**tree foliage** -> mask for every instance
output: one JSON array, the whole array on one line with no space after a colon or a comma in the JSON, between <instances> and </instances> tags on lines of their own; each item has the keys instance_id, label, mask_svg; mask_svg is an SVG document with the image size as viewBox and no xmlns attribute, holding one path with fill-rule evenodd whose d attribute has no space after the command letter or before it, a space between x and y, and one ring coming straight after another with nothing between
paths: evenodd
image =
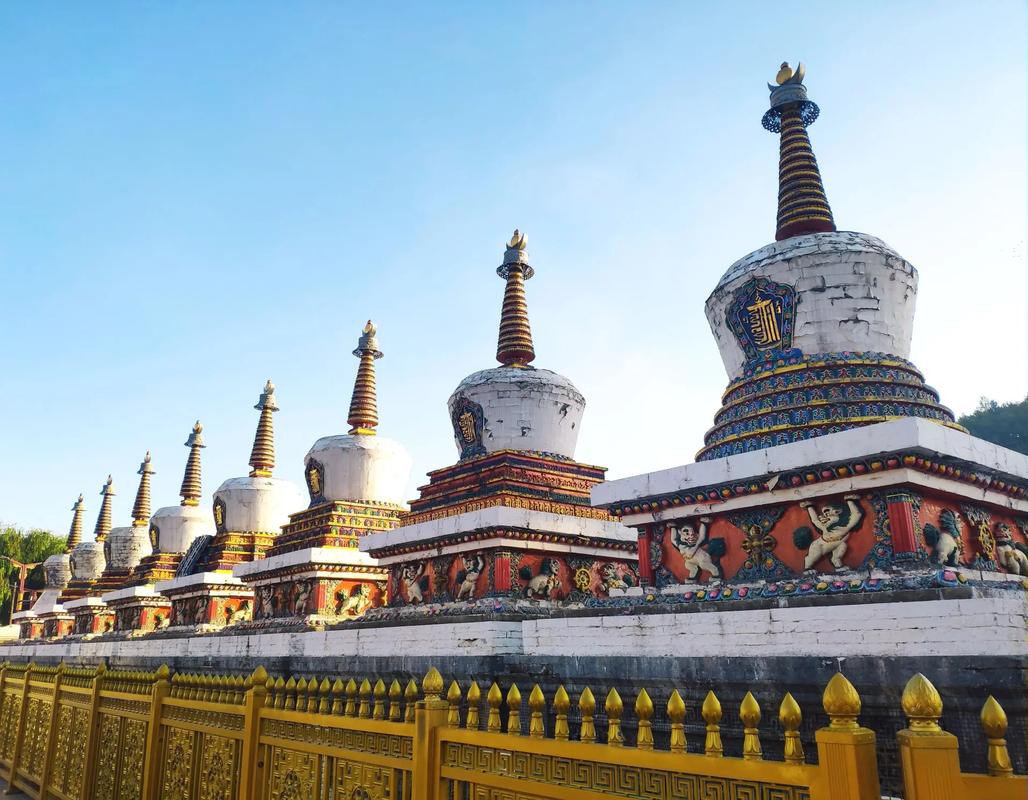
<instances>
[{"instance_id":1,"label":"tree foliage","mask_svg":"<svg viewBox=\"0 0 1028 800\"><path fill-rule=\"evenodd\" d=\"M48 556L64 552L66 541L65 537L54 536L51 532L38 529L22 530L12 526L0 526L0 556L5 556L23 563L36 563L40 565L30 571L26 581L26 588L42 589L45 581L41 564ZM0 559L0 620L7 620L12 599L12 582L16 582L18 577L18 569L5 559Z\"/></svg>"},{"instance_id":2,"label":"tree foliage","mask_svg":"<svg viewBox=\"0 0 1028 800\"><path fill-rule=\"evenodd\" d=\"M973 435L1007 448L1023 453L1028 454L1028 398L1022 401L1001 404L993 400L982 397L975 412L960 418L958 422L966 428Z\"/></svg>"}]
</instances>

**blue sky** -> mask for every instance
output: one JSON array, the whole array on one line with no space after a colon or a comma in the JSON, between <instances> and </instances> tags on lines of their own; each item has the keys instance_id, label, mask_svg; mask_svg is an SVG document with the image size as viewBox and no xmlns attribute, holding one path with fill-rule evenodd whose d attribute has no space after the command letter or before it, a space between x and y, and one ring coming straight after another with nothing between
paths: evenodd
<instances>
[{"instance_id":1,"label":"blue sky","mask_svg":"<svg viewBox=\"0 0 1028 800\"><path fill-rule=\"evenodd\" d=\"M206 424L205 497L224 479L246 473L260 389L268 376L278 385L277 475L302 481L302 456L318 436L343 432L356 361L350 354L365 319L375 319L386 358L379 362L380 431L404 442L414 457L410 496L428 471L456 460L444 401L464 374L493 365L502 283L493 272L513 227L527 231L536 277L526 285L538 360L572 378L589 401L577 456L621 476L692 461L727 379L701 310L705 298L729 263L773 239L778 141L760 127L770 81L782 60L806 62L808 90L823 112L811 134L838 226L879 235L918 267L921 279L912 358L956 413L971 411L980 395L1011 401L1026 393L1025 11L1022 3L546 3L279 3L251 2L108 3L7 4L0 9L0 279L4 330L0 521L65 531L76 494L86 492L91 527L106 474L116 479L115 524L127 524L142 453L153 450L155 507L177 503L190 425L198 417Z\"/></svg>"}]
</instances>

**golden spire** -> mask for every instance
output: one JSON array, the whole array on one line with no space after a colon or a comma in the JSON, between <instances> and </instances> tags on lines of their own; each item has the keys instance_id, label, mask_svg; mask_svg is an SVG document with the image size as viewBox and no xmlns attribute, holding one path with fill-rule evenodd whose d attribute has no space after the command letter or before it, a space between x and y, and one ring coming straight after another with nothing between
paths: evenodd
<instances>
[{"instance_id":1,"label":"golden spire","mask_svg":"<svg viewBox=\"0 0 1028 800\"><path fill-rule=\"evenodd\" d=\"M80 543L82 536L82 518L84 510L84 498L81 493L73 507L73 517L66 543L65 551L69 553Z\"/></svg>"},{"instance_id":2,"label":"golden spire","mask_svg":"<svg viewBox=\"0 0 1028 800\"><path fill-rule=\"evenodd\" d=\"M802 82L805 75L805 68L799 63L795 73L787 62L782 64L776 78L776 85L768 85L771 92L771 108L764 115L762 123L767 130L780 134L779 194L776 241L804 234L835 231L836 227L806 129L819 115L819 107L807 98L806 89Z\"/></svg>"},{"instance_id":3,"label":"golden spire","mask_svg":"<svg viewBox=\"0 0 1028 800\"><path fill-rule=\"evenodd\" d=\"M135 525L149 524L149 520L151 509L150 490L151 476L155 473L152 468L150 451L147 451L144 459L137 473L141 476L132 513L133 521Z\"/></svg>"},{"instance_id":4,"label":"golden spire","mask_svg":"<svg viewBox=\"0 0 1028 800\"><path fill-rule=\"evenodd\" d=\"M351 428L350 435L375 435L378 423L376 386L374 361L384 355L379 349L376 336L377 329L372 321L368 319L353 355L360 359L347 421Z\"/></svg>"},{"instance_id":5,"label":"golden spire","mask_svg":"<svg viewBox=\"0 0 1028 800\"><path fill-rule=\"evenodd\" d=\"M189 454L179 495L182 497L181 506L198 506L201 495L201 470L200 449L205 447L202 435L203 427L198 419L193 427L192 431L184 445L190 448Z\"/></svg>"},{"instance_id":6,"label":"golden spire","mask_svg":"<svg viewBox=\"0 0 1028 800\"><path fill-rule=\"evenodd\" d=\"M106 538L112 527L112 522L111 499L115 494L112 478L109 474L106 482L102 488L101 494L103 499L94 530L94 537L97 542L103 542Z\"/></svg>"},{"instance_id":7,"label":"golden spire","mask_svg":"<svg viewBox=\"0 0 1028 800\"><path fill-rule=\"evenodd\" d=\"M502 265L497 268L497 274L506 281L506 285L501 310L501 317L496 358L504 366L524 369L535 357L527 309L524 282L534 276L534 269L527 263L526 236L516 228L507 245Z\"/></svg>"},{"instance_id":8,"label":"golden spire","mask_svg":"<svg viewBox=\"0 0 1028 800\"><path fill-rule=\"evenodd\" d=\"M270 379L266 383L263 392L254 408L261 411L249 463L252 468L250 477L271 477L275 461L273 422L272 413L279 410L275 400L275 388Z\"/></svg>"}]
</instances>

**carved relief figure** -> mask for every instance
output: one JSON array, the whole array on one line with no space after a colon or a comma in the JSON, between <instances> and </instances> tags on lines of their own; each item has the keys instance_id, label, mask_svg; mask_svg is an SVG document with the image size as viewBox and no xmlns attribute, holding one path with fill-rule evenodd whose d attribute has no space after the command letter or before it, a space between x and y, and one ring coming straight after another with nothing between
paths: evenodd
<instances>
[{"instance_id":1,"label":"carved relief figure","mask_svg":"<svg viewBox=\"0 0 1028 800\"><path fill-rule=\"evenodd\" d=\"M225 609L226 623L229 625L251 620L251 612L250 601L244 598L239 604L237 608L233 610L232 607L227 605Z\"/></svg>"},{"instance_id":2,"label":"carved relief figure","mask_svg":"<svg viewBox=\"0 0 1028 800\"><path fill-rule=\"evenodd\" d=\"M671 526L672 538L672 544L682 556L687 572L687 579L692 580L698 576L701 570L707 571L713 579L721 578L721 572L708 551L704 549L708 542L708 531L711 518L702 516L699 521L700 525L698 533L692 524L686 524L679 527Z\"/></svg>"},{"instance_id":3,"label":"carved relief figure","mask_svg":"<svg viewBox=\"0 0 1028 800\"><path fill-rule=\"evenodd\" d=\"M359 616L372 606L371 585L362 583L352 588L349 594L344 590L337 593L335 611L336 615Z\"/></svg>"},{"instance_id":4,"label":"carved relief figure","mask_svg":"<svg viewBox=\"0 0 1028 800\"><path fill-rule=\"evenodd\" d=\"M195 625L201 625L206 623L207 619L207 604L205 598L201 596L193 599L192 622Z\"/></svg>"},{"instance_id":5,"label":"carved relief figure","mask_svg":"<svg viewBox=\"0 0 1028 800\"><path fill-rule=\"evenodd\" d=\"M307 605L312 589L310 580L299 581L295 586L295 591L292 612L294 616L304 616L307 612Z\"/></svg>"},{"instance_id":6,"label":"carved relief figure","mask_svg":"<svg viewBox=\"0 0 1028 800\"><path fill-rule=\"evenodd\" d=\"M465 598L469 599L473 598L478 579L485 567L485 560L481 555L475 554L468 556L462 556L464 568L458 572L456 576L459 586L455 599L460 600Z\"/></svg>"},{"instance_id":7,"label":"carved relief figure","mask_svg":"<svg viewBox=\"0 0 1028 800\"><path fill-rule=\"evenodd\" d=\"M963 522L954 511L947 509L942 509L939 520L940 529L929 523L925 525L923 531L926 542L932 549L932 559L941 564L952 567L959 565L963 550L963 544L961 536Z\"/></svg>"},{"instance_id":8,"label":"carved relief figure","mask_svg":"<svg viewBox=\"0 0 1028 800\"><path fill-rule=\"evenodd\" d=\"M601 578L604 589L608 592L612 589L624 590L634 586L635 582L631 571L627 569L620 575L616 564L607 562L603 565L600 571Z\"/></svg>"},{"instance_id":9,"label":"carved relief figure","mask_svg":"<svg viewBox=\"0 0 1028 800\"><path fill-rule=\"evenodd\" d=\"M551 558L542 560L539 573L533 576L530 566L521 567L518 574L522 581L526 581L524 592L526 597L533 598L552 599L561 586L559 575L560 561Z\"/></svg>"},{"instance_id":10,"label":"carved relief figure","mask_svg":"<svg viewBox=\"0 0 1028 800\"><path fill-rule=\"evenodd\" d=\"M1014 542L1010 526L1006 523L999 523L995 536L996 541L995 548L996 560L998 564L1014 575L1028 576L1028 556L1023 548L1024 546Z\"/></svg>"},{"instance_id":11,"label":"carved relief figure","mask_svg":"<svg viewBox=\"0 0 1028 800\"><path fill-rule=\"evenodd\" d=\"M273 587L269 586L259 586L256 591L256 600L259 611L259 616L263 619L270 618L273 614L273 607L272 603L273 593Z\"/></svg>"},{"instance_id":12,"label":"carved relief figure","mask_svg":"<svg viewBox=\"0 0 1028 800\"><path fill-rule=\"evenodd\" d=\"M804 563L804 570L811 570L822 557L828 556L835 570L845 569L843 558L847 550L847 542L849 535L859 527L863 520L863 511L857 503L858 496L854 494L844 496L845 506L826 502L818 512L809 501L800 502L800 506L806 509L812 524L820 534L820 538L814 539L809 543ZM805 537L800 535L805 529L800 528L794 536L795 544L802 549L801 542Z\"/></svg>"},{"instance_id":13,"label":"carved relief figure","mask_svg":"<svg viewBox=\"0 0 1028 800\"><path fill-rule=\"evenodd\" d=\"M408 603L417 604L424 602L424 592L429 588L429 580L425 573L425 565L422 561L418 563L404 566L401 571L401 589Z\"/></svg>"}]
</instances>

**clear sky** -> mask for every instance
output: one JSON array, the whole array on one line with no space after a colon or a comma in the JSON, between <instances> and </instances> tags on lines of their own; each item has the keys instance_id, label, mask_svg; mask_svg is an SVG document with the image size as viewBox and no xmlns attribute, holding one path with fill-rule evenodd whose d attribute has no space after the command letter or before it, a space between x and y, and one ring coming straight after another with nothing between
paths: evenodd
<instances>
[{"instance_id":1,"label":"clear sky","mask_svg":"<svg viewBox=\"0 0 1028 800\"><path fill-rule=\"evenodd\" d=\"M526 285L539 366L559 370L575 382L589 401L577 455L618 477L692 461L719 403L727 379L703 314L703 301L730 263L774 238L778 143L759 124L780 61L805 61L809 93L823 111L810 133L838 226L881 236L920 270L920 288L912 358L957 414L972 410L981 395L1010 401L1026 394L1025 10L1023 2L676 3L288 3L228 2L5 4L0 10L0 278L4 362L0 377L0 521L66 532L76 494L85 492L91 531L106 474L115 476L114 524L128 524L139 460L153 450L155 507L177 503L190 426L198 416L205 424L204 504L221 480L246 473L259 393L268 376L278 385L277 475L302 482L302 457L316 437L343 432L357 360L350 355L365 319L375 319L386 356L378 365L381 433L402 440L414 456L411 497L427 472L456 459L445 401L463 375L493 365L502 285L494 272L513 227L527 231L536 277Z\"/></svg>"}]
</instances>

